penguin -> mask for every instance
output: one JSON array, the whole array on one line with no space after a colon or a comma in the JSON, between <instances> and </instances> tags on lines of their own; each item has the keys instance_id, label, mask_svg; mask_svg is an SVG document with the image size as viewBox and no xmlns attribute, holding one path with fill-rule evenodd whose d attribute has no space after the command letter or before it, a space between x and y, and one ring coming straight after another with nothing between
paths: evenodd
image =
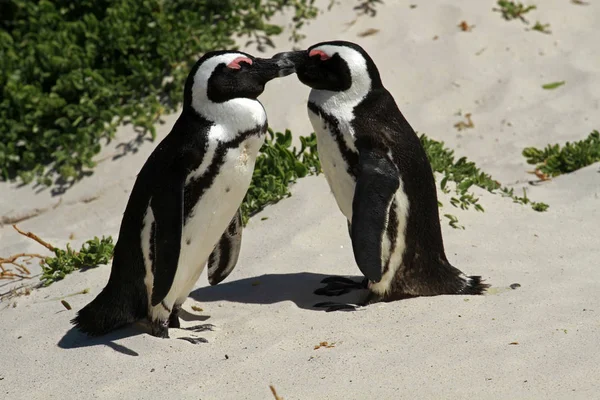
<instances>
[{"instance_id":1,"label":"penguin","mask_svg":"<svg viewBox=\"0 0 600 400\"><path fill-rule=\"evenodd\" d=\"M468 276L452 265L446 257L441 230L435 181L431 166L418 137L399 109L392 95L383 85L379 72L374 62L364 49L355 43L344 41L330 41L316 44L304 50L276 54L273 59L293 61L298 79L311 88L308 100L308 114L317 138L317 147L324 174L341 212L346 217L355 260L365 279L359 282L342 277L328 277L321 282L327 285L315 291L318 295L337 296L358 288L369 288L365 300L355 304L325 302L314 305L327 311L352 310L370 304L397 300L409 297L451 294L476 295L483 294L488 287L479 276Z\"/></svg>"},{"instance_id":2,"label":"penguin","mask_svg":"<svg viewBox=\"0 0 600 400\"><path fill-rule=\"evenodd\" d=\"M257 155L264 141L268 126L266 112L258 98L268 81L294 72L289 61L256 58L244 52L223 50L206 53L193 66L185 83L182 111L170 132L153 151L138 174L123 215L108 283L96 298L82 309L71 322L81 331L91 336L103 335L125 325L145 318L149 319L152 336L169 339L169 328L180 328L179 314L182 305L207 264L209 284L215 285L225 279L235 267L240 251L242 235L242 220L240 206L250 184ZM198 332L212 329L213 325L205 324L184 329ZM179 337L192 343L206 342L205 338Z\"/></svg>"}]
</instances>

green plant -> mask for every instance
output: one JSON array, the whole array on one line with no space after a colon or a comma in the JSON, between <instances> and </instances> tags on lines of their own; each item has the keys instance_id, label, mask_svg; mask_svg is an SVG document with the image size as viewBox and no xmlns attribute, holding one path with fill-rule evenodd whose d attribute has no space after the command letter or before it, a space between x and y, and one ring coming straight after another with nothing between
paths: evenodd
<instances>
[{"instance_id":1,"label":"green plant","mask_svg":"<svg viewBox=\"0 0 600 400\"><path fill-rule=\"evenodd\" d=\"M538 21L536 21L536 22L532 28L532 30L535 30L546 34L550 34L551 33L550 28L550 24L543 24Z\"/></svg>"},{"instance_id":2,"label":"green plant","mask_svg":"<svg viewBox=\"0 0 600 400\"><path fill-rule=\"evenodd\" d=\"M181 101L183 84L191 66L201 53L216 49L235 47L234 35L247 36L261 49L271 44L269 37L281 33L282 27L267 22L278 12L285 9L295 10L292 35L297 38L297 31L307 19L317 15L312 0L174 0L170 1L46 0L8 0L0 2L0 147L0 176L5 180L18 178L25 183L37 178L40 183L69 185L94 168L93 156L99 152L103 141L112 139L118 124L124 122L133 124L142 136L148 132L155 137L154 125L163 113L175 110Z\"/></svg>"},{"instance_id":3,"label":"green plant","mask_svg":"<svg viewBox=\"0 0 600 400\"><path fill-rule=\"evenodd\" d=\"M562 147L558 144L548 145L543 149L532 147L525 148L522 153L527 160L527 163L536 165L536 170L546 175L553 177L565 173L569 173L584 167L600 161L600 134L596 129L589 134L587 138L573 143L568 142Z\"/></svg>"},{"instance_id":4,"label":"green plant","mask_svg":"<svg viewBox=\"0 0 600 400\"><path fill-rule=\"evenodd\" d=\"M507 20L519 19L528 24L528 21L522 16L532 10L538 8L534 5L526 6L519 2L517 3L513 1L499 0L496 4L500 7L492 9L501 13L503 18Z\"/></svg>"},{"instance_id":5,"label":"green plant","mask_svg":"<svg viewBox=\"0 0 600 400\"><path fill-rule=\"evenodd\" d=\"M426 152L433 171L444 175L439 184L441 189L444 193L450 193L449 182L454 183L454 196L451 197L450 202L453 206L465 210L472 208L483 213L484 209L479 202L479 198L469 191L472 186L476 186L486 190L491 193L495 193L499 191L502 196L509 197L519 204L530 204L535 211L546 211L549 206L543 203L532 202L527 198L525 192L523 198L515 195L513 189L505 188L488 174L482 171L464 156L455 161L454 151L445 147L445 143L428 138L425 134L420 134L420 140ZM453 228L464 228L458 225L458 219L450 214L444 214Z\"/></svg>"},{"instance_id":6,"label":"green plant","mask_svg":"<svg viewBox=\"0 0 600 400\"><path fill-rule=\"evenodd\" d=\"M301 147L297 151L296 147L290 148L292 144L292 133L288 130L283 133L279 132L275 133L269 129L268 137L262 147L256 161L253 178L242 205L242 213L244 226L250 217L262 210L266 206L277 202L282 199L291 195L288 186L296 180L309 174L318 174L321 170L316 147L316 137L314 133L307 137L300 136Z\"/></svg>"},{"instance_id":7,"label":"green plant","mask_svg":"<svg viewBox=\"0 0 600 400\"><path fill-rule=\"evenodd\" d=\"M114 248L113 242L111 236L107 237L103 236L100 240L97 236L93 239L86 241L78 252L74 251L67 243L66 250L54 248L55 257L46 257L41 264L42 270L42 274L41 281L43 286L47 286L57 281L61 280L68 274L78 269L95 267L101 264L107 264L112 257Z\"/></svg>"},{"instance_id":8,"label":"green plant","mask_svg":"<svg viewBox=\"0 0 600 400\"><path fill-rule=\"evenodd\" d=\"M550 90L555 89L559 87L564 85L567 82L563 81L558 81L560 82L554 82L542 85L542 88L546 90Z\"/></svg>"}]
</instances>

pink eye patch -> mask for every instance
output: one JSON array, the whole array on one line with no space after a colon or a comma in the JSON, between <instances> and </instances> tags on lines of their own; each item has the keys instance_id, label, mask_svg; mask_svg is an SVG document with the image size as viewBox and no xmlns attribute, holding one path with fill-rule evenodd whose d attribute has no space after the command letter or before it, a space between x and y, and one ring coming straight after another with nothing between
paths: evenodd
<instances>
[{"instance_id":1,"label":"pink eye patch","mask_svg":"<svg viewBox=\"0 0 600 400\"><path fill-rule=\"evenodd\" d=\"M239 69L241 68L240 63L243 62L248 63L246 64L252 65L253 63L251 59L246 57L237 57L227 65L228 68L233 69Z\"/></svg>"},{"instance_id":2,"label":"pink eye patch","mask_svg":"<svg viewBox=\"0 0 600 400\"><path fill-rule=\"evenodd\" d=\"M318 56L319 56L322 61L326 60L330 58L331 57L321 50L311 50L309 53L309 57Z\"/></svg>"}]
</instances>

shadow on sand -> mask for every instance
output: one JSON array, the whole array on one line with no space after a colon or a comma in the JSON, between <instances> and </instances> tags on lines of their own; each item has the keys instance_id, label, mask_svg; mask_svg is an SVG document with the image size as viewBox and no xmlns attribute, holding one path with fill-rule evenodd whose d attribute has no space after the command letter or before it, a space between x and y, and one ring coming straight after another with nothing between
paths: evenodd
<instances>
[{"instance_id":1,"label":"shadow on sand","mask_svg":"<svg viewBox=\"0 0 600 400\"><path fill-rule=\"evenodd\" d=\"M285 301L293 301L299 308L316 311L323 311L323 309L315 308L313 304L333 299L329 297L314 295L314 290L323 286L320 281L331 275L302 272L304 273L278 274L268 274L219 284L215 286L202 287L192 292L189 297L197 301L207 303L218 301L223 301L252 304L272 304ZM141 321L99 337L90 337L73 327L66 333L58 343L59 347L65 349L83 348L92 346L105 345L120 353L131 356L139 356L137 352L114 342L121 339L149 332L149 327ZM211 317L203 315L198 315L182 310L180 318L185 321L204 321ZM347 295L336 297L336 301L355 297L356 293L352 292Z\"/></svg>"},{"instance_id":2,"label":"shadow on sand","mask_svg":"<svg viewBox=\"0 0 600 400\"><path fill-rule=\"evenodd\" d=\"M197 301L206 303L218 301L224 301L253 304L272 304L285 301L293 301L299 308L316 311L323 311L323 309L315 308L314 304L325 301L343 301L358 297L354 291L347 295L332 297L319 296L313 293L315 289L323 287L321 280L331 275L318 274L304 272L302 273L280 274L267 274L255 277L199 288L190 293L190 297Z\"/></svg>"},{"instance_id":3,"label":"shadow on sand","mask_svg":"<svg viewBox=\"0 0 600 400\"><path fill-rule=\"evenodd\" d=\"M64 335L58 343L58 347L65 349L71 349L102 345L107 346L120 353L131 356L139 356L138 353L122 345L115 343L115 341L125 338L148 332L141 323L136 323L98 337L90 337L73 327Z\"/></svg>"}]
</instances>

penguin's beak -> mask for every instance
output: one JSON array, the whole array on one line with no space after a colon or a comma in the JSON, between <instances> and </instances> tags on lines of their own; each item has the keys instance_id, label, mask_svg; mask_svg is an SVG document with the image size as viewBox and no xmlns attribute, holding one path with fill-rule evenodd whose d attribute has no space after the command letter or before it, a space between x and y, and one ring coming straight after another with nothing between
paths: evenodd
<instances>
[{"instance_id":1,"label":"penguin's beak","mask_svg":"<svg viewBox=\"0 0 600 400\"><path fill-rule=\"evenodd\" d=\"M299 51L282 52L275 55L271 58L277 60L282 63L287 63L292 65L292 71L287 74L296 72L298 68L303 66L308 59L307 55L307 51L303 50Z\"/></svg>"},{"instance_id":2,"label":"penguin's beak","mask_svg":"<svg viewBox=\"0 0 600 400\"><path fill-rule=\"evenodd\" d=\"M265 83L269 81L278 77L283 77L291 74L295 71L294 69L294 65L291 61L287 60L280 60L272 58L271 59L261 58L255 58L253 64L253 70L260 76L261 80Z\"/></svg>"}]
</instances>

